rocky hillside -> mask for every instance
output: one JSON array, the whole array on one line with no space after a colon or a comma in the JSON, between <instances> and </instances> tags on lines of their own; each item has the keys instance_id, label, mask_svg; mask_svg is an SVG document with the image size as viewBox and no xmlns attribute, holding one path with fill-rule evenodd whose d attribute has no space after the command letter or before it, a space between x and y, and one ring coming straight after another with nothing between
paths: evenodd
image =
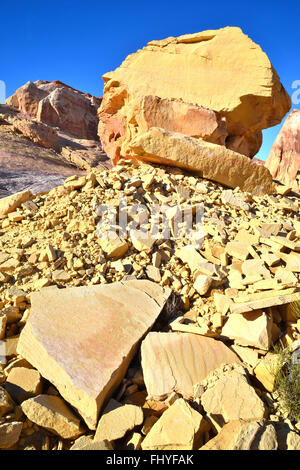
<instances>
[{"instance_id":1,"label":"rocky hillside","mask_svg":"<svg viewBox=\"0 0 300 470\"><path fill-rule=\"evenodd\" d=\"M290 109L290 100L265 53L236 27L150 42L144 49L128 57L118 70L106 74L103 102L57 82L34 82L21 87L2 110L0 129L6 182L2 190L14 193L0 199L0 449L25 450L295 450L300 448L300 194L296 185L274 181L270 169L251 158L261 145L261 130L279 122ZM41 192L41 177L56 187ZM98 109L100 143L95 133L96 104ZM102 146L115 165L111 167L102 151ZM20 184L14 175L20 171Z\"/></svg>"},{"instance_id":2,"label":"rocky hillside","mask_svg":"<svg viewBox=\"0 0 300 470\"><path fill-rule=\"evenodd\" d=\"M232 191L179 170L156 168L125 161L112 170L92 173L87 176L68 178L64 184L41 196L19 195L1 200L2 221L0 270L1 274L1 332L4 359L2 369L0 447L48 449L63 448L139 448L148 449L253 448L253 439L239 441L238 436L250 431L260 437L255 445L259 448L293 448L299 446L299 424L290 418L274 387L274 378L267 365L277 360L272 348L279 339L282 346L297 345L300 338L299 320L290 303L299 300L300 260L299 198L295 195L252 196L239 190ZM151 212L153 203L169 205L170 238L165 231L165 220L161 214L160 236L141 237L139 230L151 228L158 215ZM128 221L125 235L107 238L105 229L114 214L120 220L119 201L126 197ZM197 213L200 208L202 216L193 238L187 231L178 236L176 229L181 229L181 211ZM98 423L98 413L103 403L106 407ZM180 415L181 430L174 424Z\"/></svg>"}]
</instances>

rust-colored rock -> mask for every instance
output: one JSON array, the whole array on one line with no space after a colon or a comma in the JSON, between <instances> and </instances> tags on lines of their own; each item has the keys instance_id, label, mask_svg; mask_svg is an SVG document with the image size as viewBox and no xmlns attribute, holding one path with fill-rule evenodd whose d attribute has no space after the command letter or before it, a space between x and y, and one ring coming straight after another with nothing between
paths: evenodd
<instances>
[{"instance_id":1,"label":"rust-colored rock","mask_svg":"<svg viewBox=\"0 0 300 470\"><path fill-rule=\"evenodd\" d=\"M117 282L110 285L99 285L66 289L46 288L31 296L31 311L29 319L21 334L18 346L18 353L25 358L48 380L56 386L63 398L76 408L91 429L95 429L100 409L123 379L128 366L134 355L140 340L154 323L170 294L169 290L149 281L138 281Z\"/></svg>"},{"instance_id":2,"label":"rust-colored rock","mask_svg":"<svg viewBox=\"0 0 300 470\"><path fill-rule=\"evenodd\" d=\"M237 356L226 346L222 342L206 337L199 335L187 333L162 333L150 332L143 342L141 348L143 373L145 383L149 397L156 399L163 399L174 391L181 394L184 398L189 399L194 398L194 385L202 381L208 374L222 365L231 363L240 362Z\"/></svg>"},{"instance_id":3,"label":"rust-colored rock","mask_svg":"<svg viewBox=\"0 0 300 470\"><path fill-rule=\"evenodd\" d=\"M296 177L300 170L300 110L293 110L288 116L277 137L272 147L269 155L266 164L274 178L287 185L292 185L292 187L299 187L299 181L297 185Z\"/></svg>"},{"instance_id":4,"label":"rust-colored rock","mask_svg":"<svg viewBox=\"0 0 300 470\"><path fill-rule=\"evenodd\" d=\"M40 145L45 148L49 148L56 149L58 146L59 139L57 134L53 128L41 122L37 122L32 120L15 118L13 121L13 129L21 133L30 140Z\"/></svg>"},{"instance_id":5,"label":"rust-colored rock","mask_svg":"<svg viewBox=\"0 0 300 470\"><path fill-rule=\"evenodd\" d=\"M228 148L249 156L255 155L261 146L262 139L261 130L279 123L290 108L291 102L267 56L240 28L227 27L217 30L212 30L149 42L147 46L133 54L129 55L119 68L102 76L105 84L103 101L99 111L99 134L106 152L115 161L128 153L128 145L135 136L145 131L144 126L161 126L162 121L165 129L176 131L203 138L203 132L214 120L219 122L218 129L223 134L218 143L227 135L225 144ZM214 113L216 118L209 118L210 113Z\"/></svg>"}]
</instances>

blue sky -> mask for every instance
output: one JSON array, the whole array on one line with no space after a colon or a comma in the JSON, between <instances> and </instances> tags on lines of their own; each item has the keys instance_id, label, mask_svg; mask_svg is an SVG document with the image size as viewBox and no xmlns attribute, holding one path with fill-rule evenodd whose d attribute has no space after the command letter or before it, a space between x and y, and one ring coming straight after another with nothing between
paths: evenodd
<instances>
[{"instance_id":1,"label":"blue sky","mask_svg":"<svg viewBox=\"0 0 300 470\"><path fill-rule=\"evenodd\" d=\"M96 1L88 0L50 0L9 0L0 4L1 32L1 47L0 80L5 81L7 96L11 95L16 89L28 81L57 79L83 91L99 96L103 88L102 74L119 66L127 55L146 45L149 40L229 26L238 26L263 48L269 57L288 93L293 95L292 83L296 80L300 80L300 49L299 34L300 4L299 0L234 0L204 0L138 0L100 0ZM280 129L280 125L264 132L264 142L258 157L265 159L274 140ZM292 106L300 110L300 103Z\"/></svg>"}]
</instances>

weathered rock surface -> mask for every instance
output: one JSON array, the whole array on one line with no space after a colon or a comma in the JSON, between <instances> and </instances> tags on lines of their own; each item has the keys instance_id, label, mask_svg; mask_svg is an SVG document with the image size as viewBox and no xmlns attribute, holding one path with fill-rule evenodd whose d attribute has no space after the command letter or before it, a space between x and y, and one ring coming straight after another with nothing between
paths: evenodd
<instances>
[{"instance_id":1,"label":"weathered rock surface","mask_svg":"<svg viewBox=\"0 0 300 470\"><path fill-rule=\"evenodd\" d=\"M227 27L217 30L212 30L149 42L147 46L135 53L128 56L121 66L112 72L106 73L103 77L105 84L103 101L99 111L99 134L105 150L115 163L120 157L128 153L128 145L135 135L145 132L145 126L160 126L167 111L170 118L166 119L166 129L182 132L201 138L209 123L222 119L226 137L226 147L252 157L259 149L262 141L261 130L279 123L291 107L290 100L268 58L261 48L256 44L238 28ZM213 111L217 118L208 118Z\"/></svg>"},{"instance_id":2,"label":"weathered rock surface","mask_svg":"<svg viewBox=\"0 0 300 470\"><path fill-rule=\"evenodd\" d=\"M27 201L32 197L32 193L30 191L26 190L18 193L16 193L7 197L0 199L0 215L6 215L12 212L17 208L23 203Z\"/></svg>"},{"instance_id":3,"label":"weathered rock surface","mask_svg":"<svg viewBox=\"0 0 300 470\"><path fill-rule=\"evenodd\" d=\"M22 431L23 423L14 421L13 422L3 423L5 424L0 424L0 449L8 449L12 447L18 440L21 432Z\"/></svg>"},{"instance_id":4,"label":"weathered rock surface","mask_svg":"<svg viewBox=\"0 0 300 470\"><path fill-rule=\"evenodd\" d=\"M262 311L259 310L242 314L231 314L222 330L222 336L234 339L236 343L247 346L251 346L262 349L268 350L272 342L272 328L273 322L271 316Z\"/></svg>"},{"instance_id":5,"label":"weathered rock surface","mask_svg":"<svg viewBox=\"0 0 300 470\"><path fill-rule=\"evenodd\" d=\"M234 188L238 187L244 191L247 191L257 195L268 194L275 192L271 175L267 168L254 163L248 158L222 146L201 140L186 136L182 134L165 130L161 128L153 127L144 134L142 134L133 139L130 144L131 151L133 156L141 160L148 162L160 163L172 166L173 165L190 170L202 177L222 184L229 187Z\"/></svg>"},{"instance_id":6,"label":"weathered rock surface","mask_svg":"<svg viewBox=\"0 0 300 470\"><path fill-rule=\"evenodd\" d=\"M32 295L32 304L30 317L21 335L18 346L18 352L40 371L41 375L54 384L64 398L76 408L91 429L95 429L100 408L120 383L135 352L139 341L155 322L170 294L170 290L149 281L130 281L115 284L63 289L46 289Z\"/></svg>"},{"instance_id":7,"label":"weathered rock surface","mask_svg":"<svg viewBox=\"0 0 300 470\"><path fill-rule=\"evenodd\" d=\"M127 432L142 424L143 422L143 409L137 406L128 404L122 405L115 400L111 399L103 412L98 423L96 432L94 438L95 441L108 441L110 442L124 437Z\"/></svg>"},{"instance_id":8,"label":"weathered rock surface","mask_svg":"<svg viewBox=\"0 0 300 470\"><path fill-rule=\"evenodd\" d=\"M215 382L205 391L201 397L201 403L205 410L213 420L215 420L221 428L225 423L236 420L245 420L243 421L259 420L264 418L266 411L264 404L248 381L246 374L236 370L232 370L218 376Z\"/></svg>"},{"instance_id":9,"label":"weathered rock surface","mask_svg":"<svg viewBox=\"0 0 300 470\"><path fill-rule=\"evenodd\" d=\"M109 441L93 441L92 438L85 436L80 436L75 442L70 449L71 450L81 450L79 451L85 450L89 451L94 450L113 450L113 448Z\"/></svg>"},{"instance_id":10,"label":"weathered rock surface","mask_svg":"<svg viewBox=\"0 0 300 470\"><path fill-rule=\"evenodd\" d=\"M19 132L33 142L38 144L42 146L42 147L56 149L59 144L59 139L57 134L53 128L47 125L42 122L37 122L32 120L26 119L21 119L15 118L13 121L13 129Z\"/></svg>"},{"instance_id":11,"label":"weathered rock surface","mask_svg":"<svg viewBox=\"0 0 300 470\"><path fill-rule=\"evenodd\" d=\"M76 136L83 139L88 139L97 140L97 128L98 124L97 113L97 109L101 101L99 99L85 95L67 87L57 88L47 96L39 102L37 118L40 121L59 128Z\"/></svg>"},{"instance_id":12,"label":"weathered rock surface","mask_svg":"<svg viewBox=\"0 0 300 470\"><path fill-rule=\"evenodd\" d=\"M54 186L62 185L66 177L73 175L79 175L84 173L80 169L86 170L96 166L100 168L111 165L103 151L100 143L92 140L78 139L71 135L38 122L30 120L6 105L0 105L0 113L8 119L0 127L0 197L4 197L13 193L28 190L35 194L44 191L50 191ZM54 147L46 148L41 145L48 146L52 140L53 131L55 135L53 139ZM20 132L14 130L14 123Z\"/></svg>"},{"instance_id":13,"label":"weathered rock surface","mask_svg":"<svg viewBox=\"0 0 300 470\"><path fill-rule=\"evenodd\" d=\"M204 433L209 430L210 426L200 413L195 410L183 399L177 399L155 424L154 424L142 443L142 450L192 450L199 447L201 441Z\"/></svg>"},{"instance_id":14,"label":"weathered rock surface","mask_svg":"<svg viewBox=\"0 0 300 470\"><path fill-rule=\"evenodd\" d=\"M300 165L300 110L293 110L289 115L283 125L275 141L274 142L267 160L265 164L270 171L274 179L278 180L287 185L290 185L296 189L300 187L299 177ZM297 174L298 176L298 182L297 179Z\"/></svg>"},{"instance_id":15,"label":"weathered rock surface","mask_svg":"<svg viewBox=\"0 0 300 470\"><path fill-rule=\"evenodd\" d=\"M30 369L23 367L14 367L8 374L6 382L6 389L11 396L16 402L20 403L27 399L37 395L41 394L42 390L42 380L40 375L38 371L34 369Z\"/></svg>"},{"instance_id":16,"label":"weathered rock surface","mask_svg":"<svg viewBox=\"0 0 300 470\"><path fill-rule=\"evenodd\" d=\"M276 450L278 447L276 432L272 424L265 426L263 422L255 421L246 422L239 420L228 422L216 436L199 449L202 450Z\"/></svg>"},{"instance_id":17,"label":"weathered rock surface","mask_svg":"<svg viewBox=\"0 0 300 470\"><path fill-rule=\"evenodd\" d=\"M81 435L84 431L83 427L81 426L80 421L67 406L63 400L59 397L50 395L38 395L37 397L31 398L23 402L21 406L24 413L31 421L44 428L65 439L74 439Z\"/></svg>"},{"instance_id":18,"label":"weathered rock surface","mask_svg":"<svg viewBox=\"0 0 300 470\"><path fill-rule=\"evenodd\" d=\"M223 364L239 362L238 357L226 346L222 343L211 338L192 334L184 333L180 334L174 333L162 333L150 332L142 343L141 350L144 379L148 394L152 399L163 399L174 391L181 394L184 398L189 399L194 398L194 386L205 378L209 373Z\"/></svg>"}]
</instances>

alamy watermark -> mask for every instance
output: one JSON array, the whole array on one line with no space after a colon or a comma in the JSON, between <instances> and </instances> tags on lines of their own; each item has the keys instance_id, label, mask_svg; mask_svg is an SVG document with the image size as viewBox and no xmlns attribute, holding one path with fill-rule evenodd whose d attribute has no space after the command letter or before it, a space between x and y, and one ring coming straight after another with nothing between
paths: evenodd
<instances>
[{"instance_id":1,"label":"alamy watermark","mask_svg":"<svg viewBox=\"0 0 300 470\"><path fill-rule=\"evenodd\" d=\"M294 89L295 90L292 95L292 102L295 106L296 105L300 104L300 80L294 80L292 84L292 89Z\"/></svg>"},{"instance_id":2,"label":"alamy watermark","mask_svg":"<svg viewBox=\"0 0 300 470\"><path fill-rule=\"evenodd\" d=\"M0 104L5 104L6 100L6 85L4 81L2 80L0 80Z\"/></svg>"},{"instance_id":3,"label":"alamy watermark","mask_svg":"<svg viewBox=\"0 0 300 470\"><path fill-rule=\"evenodd\" d=\"M204 234L203 228L204 208L204 203L177 205L170 206L166 204L161 205L154 203L147 205L136 203L129 205L126 197L122 197L118 202L117 206L107 204L98 206L97 215L100 219L97 225L97 234L99 238L113 239L117 237L123 238L150 239L164 240L172 238L177 239L185 238L191 241L200 244Z\"/></svg>"}]
</instances>

